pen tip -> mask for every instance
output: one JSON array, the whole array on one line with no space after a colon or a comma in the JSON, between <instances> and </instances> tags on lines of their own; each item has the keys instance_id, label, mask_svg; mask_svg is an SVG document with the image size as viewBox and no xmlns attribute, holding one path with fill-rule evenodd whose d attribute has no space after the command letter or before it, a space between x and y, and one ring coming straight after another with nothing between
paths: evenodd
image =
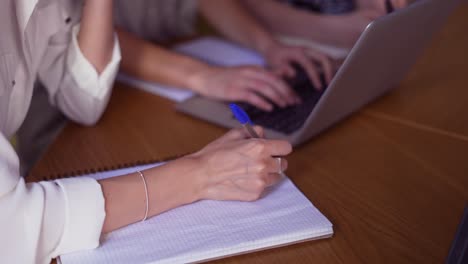
<instances>
[{"instance_id":1,"label":"pen tip","mask_svg":"<svg viewBox=\"0 0 468 264\"><path fill-rule=\"evenodd\" d=\"M243 125L249 123L247 124L252 124L252 123L249 117L245 111L240 107L234 103L230 103L229 106L235 118Z\"/></svg>"}]
</instances>

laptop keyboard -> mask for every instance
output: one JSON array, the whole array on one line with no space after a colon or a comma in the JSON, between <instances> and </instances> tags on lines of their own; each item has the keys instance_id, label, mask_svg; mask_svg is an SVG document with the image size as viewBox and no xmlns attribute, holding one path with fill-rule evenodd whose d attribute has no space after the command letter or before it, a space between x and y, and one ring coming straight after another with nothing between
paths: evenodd
<instances>
[{"instance_id":1,"label":"laptop keyboard","mask_svg":"<svg viewBox=\"0 0 468 264\"><path fill-rule=\"evenodd\" d=\"M300 128L305 122L314 107L322 95L325 89L321 91L316 90L303 69L295 65L296 71L296 76L286 81L296 92L300 96L302 100L301 104L286 107L282 108L275 106L272 112L266 112L251 105L246 103L239 103L238 105L244 109L250 117L253 123L267 128L281 132L285 134L290 134ZM324 88L326 86L326 82L323 73L320 77Z\"/></svg>"}]
</instances>

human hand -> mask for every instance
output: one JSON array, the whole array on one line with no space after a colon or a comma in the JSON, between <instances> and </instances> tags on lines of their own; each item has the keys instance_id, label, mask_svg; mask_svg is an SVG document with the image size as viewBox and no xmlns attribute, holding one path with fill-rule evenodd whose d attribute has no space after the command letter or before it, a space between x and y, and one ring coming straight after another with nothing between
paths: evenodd
<instances>
[{"instance_id":1,"label":"human hand","mask_svg":"<svg viewBox=\"0 0 468 264\"><path fill-rule=\"evenodd\" d=\"M281 107L285 107L300 102L299 98L296 94L282 79L271 72L259 66L216 67L209 66L195 75L193 83L195 83L196 91L205 96L218 99L247 102L265 111L271 111L274 107L268 100Z\"/></svg>"},{"instance_id":2,"label":"human hand","mask_svg":"<svg viewBox=\"0 0 468 264\"><path fill-rule=\"evenodd\" d=\"M333 76L333 69L332 64L328 57L320 52L313 49L303 47L283 45L275 42L267 49L264 55L270 66L274 69L276 73L282 76L293 77L296 73L291 63L297 63L305 70L309 78L315 87L320 90L320 89L324 88L319 76L320 75L319 70L315 63L323 70L327 84L330 82Z\"/></svg>"},{"instance_id":3,"label":"human hand","mask_svg":"<svg viewBox=\"0 0 468 264\"><path fill-rule=\"evenodd\" d=\"M286 141L281 140L249 139L245 129L240 128L232 130L220 138L214 141L201 150L188 156L187 158L194 159L198 165L196 169L192 172L197 180L198 199L226 200L252 201L258 199L266 188L280 181L281 177L280 173L287 169L287 162L283 157L279 163L278 159L272 156L284 156L288 154L292 151L291 145ZM263 136L263 130L259 127L255 127L256 132Z\"/></svg>"}]
</instances>

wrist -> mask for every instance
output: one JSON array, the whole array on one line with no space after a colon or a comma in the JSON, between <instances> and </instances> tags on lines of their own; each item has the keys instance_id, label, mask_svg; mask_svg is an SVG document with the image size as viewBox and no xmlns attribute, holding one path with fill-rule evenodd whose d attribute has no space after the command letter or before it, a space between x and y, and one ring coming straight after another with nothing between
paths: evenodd
<instances>
[{"instance_id":1,"label":"wrist","mask_svg":"<svg viewBox=\"0 0 468 264\"><path fill-rule=\"evenodd\" d=\"M203 156L200 152L196 152L186 156L182 158L186 163L190 164L189 167L191 168L189 173L190 181L193 187L192 192L193 201L204 200L202 199L207 199L208 195L207 194L209 187L209 175L205 165L207 160L203 160Z\"/></svg>"},{"instance_id":2,"label":"wrist","mask_svg":"<svg viewBox=\"0 0 468 264\"><path fill-rule=\"evenodd\" d=\"M272 37L270 39L270 37L262 41L261 42L260 40L256 46L256 50L266 58L268 58L269 54L273 51L280 45L278 41Z\"/></svg>"},{"instance_id":3,"label":"wrist","mask_svg":"<svg viewBox=\"0 0 468 264\"><path fill-rule=\"evenodd\" d=\"M186 87L202 95L207 95L207 85L209 80L213 75L216 70L217 67L202 63L196 66L198 67L193 67L189 72L187 75L186 82Z\"/></svg>"},{"instance_id":4,"label":"wrist","mask_svg":"<svg viewBox=\"0 0 468 264\"><path fill-rule=\"evenodd\" d=\"M199 165L196 161L185 158L180 158L160 166L143 171L144 176L148 187L149 205L149 215L153 216L180 206L195 202L201 199L199 179L193 173ZM138 194L143 190L140 181L138 181Z\"/></svg>"},{"instance_id":5,"label":"wrist","mask_svg":"<svg viewBox=\"0 0 468 264\"><path fill-rule=\"evenodd\" d=\"M204 188L205 177L206 173L203 173L202 167L199 158L195 155L191 154L183 157L175 161L179 164L175 165L182 170L180 173L182 182L184 182L186 187L185 194L186 194L184 199L186 204L195 202L204 198L203 192Z\"/></svg>"},{"instance_id":6,"label":"wrist","mask_svg":"<svg viewBox=\"0 0 468 264\"><path fill-rule=\"evenodd\" d=\"M274 40L272 40L271 43L270 43L264 47L264 49L261 53L267 63L267 64L271 65L272 61L272 59L277 52L279 48L281 45L278 41Z\"/></svg>"},{"instance_id":7,"label":"wrist","mask_svg":"<svg viewBox=\"0 0 468 264\"><path fill-rule=\"evenodd\" d=\"M100 1L92 0L85 0L84 3L83 8L91 11L88 12L98 13L102 12L107 13L113 13L113 1L115 0L98 0Z\"/></svg>"}]
</instances>

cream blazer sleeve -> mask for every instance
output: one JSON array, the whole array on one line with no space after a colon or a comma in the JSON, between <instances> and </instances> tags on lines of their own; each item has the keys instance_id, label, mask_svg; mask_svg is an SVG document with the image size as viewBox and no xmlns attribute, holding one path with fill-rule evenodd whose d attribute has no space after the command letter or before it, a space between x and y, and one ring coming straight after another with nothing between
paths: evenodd
<instances>
[{"instance_id":1,"label":"cream blazer sleeve","mask_svg":"<svg viewBox=\"0 0 468 264\"><path fill-rule=\"evenodd\" d=\"M27 184L19 174L19 159L6 137L0 132L0 263L50 263L50 259L65 253L97 247L105 217L105 203L100 185L96 180L89 178L76 178ZM50 92L50 100L61 108L71 119L86 124L92 124L96 122L106 106L120 59L120 54L117 39L115 43L112 59L103 72L99 75L81 53L76 38L80 25L76 25L71 32L58 32L50 40L39 65L38 76Z\"/></svg>"},{"instance_id":2,"label":"cream blazer sleeve","mask_svg":"<svg viewBox=\"0 0 468 264\"><path fill-rule=\"evenodd\" d=\"M0 263L50 263L50 259L62 254L78 250L96 248L99 244L99 240L105 216L104 199L100 185L92 178L75 178L58 180L50 182L25 183L23 178L19 176L19 162L16 153L4 135L0 133Z\"/></svg>"},{"instance_id":3,"label":"cream blazer sleeve","mask_svg":"<svg viewBox=\"0 0 468 264\"><path fill-rule=\"evenodd\" d=\"M87 125L92 125L96 123L104 111L111 93L113 82L118 71L118 68L121 58L120 50L117 37L115 37L113 52L111 60L100 75L84 56L79 47L77 40L80 25L78 24L73 27L72 31L58 32L51 38L38 70L39 78L49 92L51 102L55 105L69 118L79 123Z\"/></svg>"}]
</instances>

